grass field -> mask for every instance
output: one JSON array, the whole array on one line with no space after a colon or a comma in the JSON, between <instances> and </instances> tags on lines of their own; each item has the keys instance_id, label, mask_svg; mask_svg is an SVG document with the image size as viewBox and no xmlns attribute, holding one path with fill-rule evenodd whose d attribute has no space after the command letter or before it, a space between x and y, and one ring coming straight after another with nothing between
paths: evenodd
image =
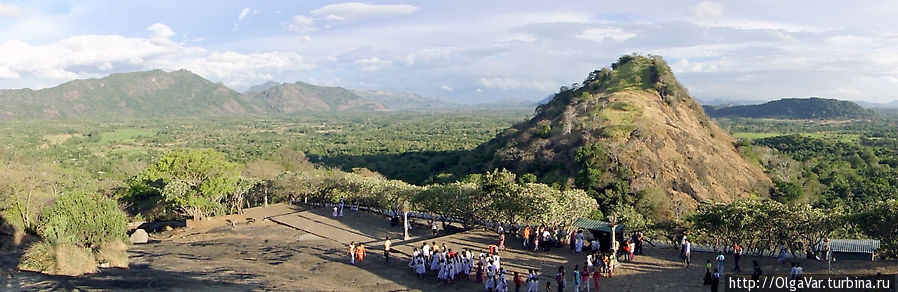
<instances>
[{"instance_id":1,"label":"grass field","mask_svg":"<svg viewBox=\"0 0 898 292\"><path fill-rule=\"evenodd\" d=\"M844 142L851 142L859 140L861 134L848 134L826 133L800 133L800 135L816 138L831 140L836 140ZM754 140L759 139L784 135L789 135L783 133L761 132L756 133L754 132L737 132L732 135L737 138L742 138Z\"/></svg>"}]
</instances>

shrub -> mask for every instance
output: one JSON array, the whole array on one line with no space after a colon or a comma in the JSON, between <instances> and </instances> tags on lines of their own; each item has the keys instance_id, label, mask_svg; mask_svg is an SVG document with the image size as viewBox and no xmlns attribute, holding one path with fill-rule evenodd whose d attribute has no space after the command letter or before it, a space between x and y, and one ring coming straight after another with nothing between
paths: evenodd
<instances>
[{"instance_id":1,"label":"shrub","mask_svg":"<svg viewBox=\"0 0 898 292\"><path fill-rule=\"evenodd\" d=\"M49 271L55 267L55 258L51 251L54 248L49 244L45 242L38 242L25 250L18 268L22 270L40 272Z\"/></svg>"},{"instance_id":2,"label":"shrub","mask_svg":"<svg viewBox=\"0 0 898 292\"><path fill-rule=\"evenodd\" d=\"M102 263L108 263L110 267L127 268L129 265L127 250L128 247L126 243L122 241L114 241L102 244L97 252L97 260Z\"/></svg>"},{"instance_id":3,"label":"shrub","mask_svg":"<svg viewBox=\"0 0 898 292\"><path fill-rule=\"evenodd\" d=\"M42 213L38 231L44 241L36 243L27 249L23 255L19 269L54 274L76 276L97 271L98 259L117 267L127 267L128 263L126 239L127 222L124 213L118 209L116 201L96 193L84 192L77 192L62 195L53 206L46 208Z\"/></svg>"},{"instance_id":4,"label":"shrub","mask_svg":"<svg viewBox=\"0 0 898 292\"><path fill-rule=\"evenodd\" d=\"M61 244L55 245L45 242L37 242L24 252L21 262L18 267L21 270L61 275L76 276L97 271L96 259L90 249L70 244Z\"/></svg>"},{"instance_id":5,"label":"shrub","mask_svg":"<svg viewBox=\"0 0 898 292\"><path fill-rule=\"evenodd\" d=\"M76 192L63 195L57 200L53 206L45 209L41 216L41 224L38 229L40 235L50 244L70 244L90 248L99 248L103 242L126 241L127 220L124 213L118 209L116 201L96 193L82 192Z\"/></svg>"}]
</instances>

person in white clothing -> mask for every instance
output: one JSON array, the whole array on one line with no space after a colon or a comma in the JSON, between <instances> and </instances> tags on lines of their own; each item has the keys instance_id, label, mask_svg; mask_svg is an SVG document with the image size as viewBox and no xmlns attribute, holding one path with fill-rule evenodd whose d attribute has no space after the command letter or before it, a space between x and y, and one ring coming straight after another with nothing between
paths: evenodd
<instances>
[{"instance_id":1,"label":"person in white clothing","mask_svg":"<svg viewBox=\"0 0 898 292\"><path fill-rule=\"evenodd\" d=\"M496 290L498 292L507 292L508 286L504 270L500 270L497 281Z\"/></svg>"},{"instance_id":2,"label":"person in white clothing","mask_svg":"<svg viewBox=\"0 0 898 292\"><path fill-rule=\"evenodd\" d=\"M583 248L583 235L581 230L578 230L576 236L576 241L575 252L578 253L582 252Z\"/></svg>"}]
</instances>

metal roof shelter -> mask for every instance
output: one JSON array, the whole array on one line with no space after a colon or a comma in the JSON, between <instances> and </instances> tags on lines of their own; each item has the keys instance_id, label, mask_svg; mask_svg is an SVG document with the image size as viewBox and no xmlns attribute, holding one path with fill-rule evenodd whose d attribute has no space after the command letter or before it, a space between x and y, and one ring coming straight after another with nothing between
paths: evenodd
<instances>
[{"instance_id":1,"label":"metal roof shelter","mask_svg":"<svg viewBox=\"0 0 898 292\"><path fill-rule=\"evenodd\" d=\"M610 223L601 221L593 220L584 218L580 218L572 224L573 226L589 230L610 233L611 231ZM625 226L622 224L618 224L616 227L616 233L622 233Z\"/></svg>"},{"instance_id":2,"label":"metal roof shelter","mask_svg":"<svg viewBox=\"0 0 898 292\"><path fill-rule=\"evenodd\" d=\"M588 230L592 234L594 238L600 242L601 249L604 253L610 251L611 241L611 228L608 222L593 220L584 218L580 218L572 224L576 227ZM615 229L616 237L615 239L620 242L627 238L624 235L624 230L625 226L622 224L618 224Z\"/></svg>"},{"instance_id":3,"label":"metal roof shelter","mask_svg":"<svg viewBox=\"0 0 898 292\"><path fill-rule=\"evenodd\" d=\"M865 239L860 240L850 239L830 239L829 243L831 250L835 257L842 259L853 258L864 259L869 255L871 259L875 259L876 250L880 249L881 243L879 240ZM819 249L823 249L825 242L821 242L818 246ZM836 256L836 254L840 254L843 256Z\"/></svg>"}]
</instances>

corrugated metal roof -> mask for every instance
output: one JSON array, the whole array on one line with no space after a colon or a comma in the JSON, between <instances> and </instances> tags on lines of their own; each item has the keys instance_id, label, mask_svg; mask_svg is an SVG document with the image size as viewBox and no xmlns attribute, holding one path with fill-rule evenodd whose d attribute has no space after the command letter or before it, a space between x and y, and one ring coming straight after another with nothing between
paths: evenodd
<instances>
[{"instance_id":1,"label":"corrugated metal roof","mask_svg":"<svg viewBox=\"0 0 898 292\"><path fill-rule=\"evenodd\" d=\"M573 223L573 226L586 229L610 233L611 229L609 223L607 222L600 221L583 218L579 218L578 220ZM624 224L618 224L616 227L617 234L623 232L624 228Z\"/></svg>"},{"instance_id":2,"label":"corrugated metal roof","mask_svg":"<svg viewBox=\"0 0 898 292\"><path fill-rule=\"evenodd\" d=\"M831 248L832 252L861 253L872 253L880 248L880 241L878 240L864 239L866 240L842 239L831 239L829 243ZM826 242L821 242L818 248L822 249Z\"/></svg>"}]
</instances>

